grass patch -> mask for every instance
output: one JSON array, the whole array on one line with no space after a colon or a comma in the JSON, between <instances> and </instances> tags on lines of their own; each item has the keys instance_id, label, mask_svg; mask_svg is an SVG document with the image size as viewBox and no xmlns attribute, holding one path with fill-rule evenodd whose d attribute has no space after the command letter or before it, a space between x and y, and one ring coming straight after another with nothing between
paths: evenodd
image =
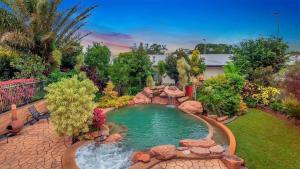
<instances>
[{"instance_id":1,"label":"grass patch","mask_svg":"<svg viewBox=\"0 0 300 169\"><path fill-rule=\"evenodd\" d=\"M233 132L236 137L238 146L237 149L237 154L241 157L246 160L247 168L254 169L300 169L300 129L297 127L285 121L256 109L250 109L246 115L240 117L236 120L228 125Z\"/></svg>"}]
</instances>

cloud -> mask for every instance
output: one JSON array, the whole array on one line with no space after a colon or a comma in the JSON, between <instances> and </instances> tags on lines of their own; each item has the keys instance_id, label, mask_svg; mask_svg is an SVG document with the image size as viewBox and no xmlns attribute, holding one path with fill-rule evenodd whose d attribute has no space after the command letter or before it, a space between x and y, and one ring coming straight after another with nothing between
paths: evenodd
<instances>
[{"instance_id":1,"label":"cloud","mask_svg":"<svg viewBox=\"0 0 300 169\"><path fill-rule=\"evenodd\" d=\"M122 52L126 52L131 50L131 47L134 42L133 43L133 38L131 35L122 33L115 32L101 33L95 32L92 31L90 35L89 35L83 39L82 44L85 47L89 46L87 45L91 45L95 42L100 43L102 43L108 47L109 47L113 55L116 55ZM82 34L88 33L90 31L84 30L80 30L79 32Z\"/></svg>"}]
</instances>

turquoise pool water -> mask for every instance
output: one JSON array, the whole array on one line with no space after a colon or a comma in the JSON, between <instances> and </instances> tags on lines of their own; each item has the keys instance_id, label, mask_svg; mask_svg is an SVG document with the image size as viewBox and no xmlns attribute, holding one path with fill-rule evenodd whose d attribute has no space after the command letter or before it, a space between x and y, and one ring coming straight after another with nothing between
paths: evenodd
<instances>
[{"instance_id":1,"label":"turquoise pool water","mask_svg":"<svg viewBox=\"0 0 300 169\"><path fill-rule=\"evenodd\" d=\"M130 148L134 150L142 150L150 148L157 145L168 144L178 145L179 140L188 138L193 139L205 138L208 133L208 129L205 123L190 116L186 114L175 108L165 106L155 105L138 105L134 106L118 109L108 113L108 121L118 123L127 126L128 132L122 143L126 147Z\"/></svg>"}]
</instances>

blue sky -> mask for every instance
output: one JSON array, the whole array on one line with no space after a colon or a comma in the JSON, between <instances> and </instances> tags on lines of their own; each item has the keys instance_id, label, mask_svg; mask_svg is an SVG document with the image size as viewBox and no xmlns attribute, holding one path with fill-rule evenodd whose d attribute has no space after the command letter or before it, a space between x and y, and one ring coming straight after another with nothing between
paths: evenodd
<instances>
[{"instance_id":1,"label":"blue sky","mask_svg":"<svg viewBox=\"0 0 300 169\"><path fill-rule=\"evenodd\" d=\"M87 24L82 31L91 31L94 33L83 40L83 45L91 44L93 41L102 42L111 48L112 52L115 53L126 51L135 43L143 42L148 43L157 43L166 44L168 49L172 51L178 48L194 48L194 46L205 38L207 42L214 43L223 43L236 44L242 40L246 39L255 38L259 36L269 36L276 35L276 22L275 17L271 14L275 11L279 11L280 15L280 36L290 44L291 48L300 50L300 0L89 0L81 1L82 5L86 6L97 3L98 7L92 12L92 16L88 19ZM64 8L68 7L76 2L70 0L66 0L63 4Z\"/></svg>"}]
</instances>

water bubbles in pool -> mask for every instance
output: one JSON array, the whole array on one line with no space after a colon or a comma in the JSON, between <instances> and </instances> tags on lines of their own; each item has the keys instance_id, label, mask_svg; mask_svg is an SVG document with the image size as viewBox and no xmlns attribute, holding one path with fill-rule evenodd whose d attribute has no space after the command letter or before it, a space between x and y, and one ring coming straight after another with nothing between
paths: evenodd
<instances>
[{"instance_id":1,"label":"water bubbles in pool","mask_svg":"<svg viewBox=\"0 0 300 169\"><path fill-rule=\"evenodd\" d=\"M107 144L95 145L94 143L82 147L77 151L76 156L76 162L80 169L126 169L130 167L131 163L131 155L133 151L121 144Z\"/></svg>"}]
</instances>

